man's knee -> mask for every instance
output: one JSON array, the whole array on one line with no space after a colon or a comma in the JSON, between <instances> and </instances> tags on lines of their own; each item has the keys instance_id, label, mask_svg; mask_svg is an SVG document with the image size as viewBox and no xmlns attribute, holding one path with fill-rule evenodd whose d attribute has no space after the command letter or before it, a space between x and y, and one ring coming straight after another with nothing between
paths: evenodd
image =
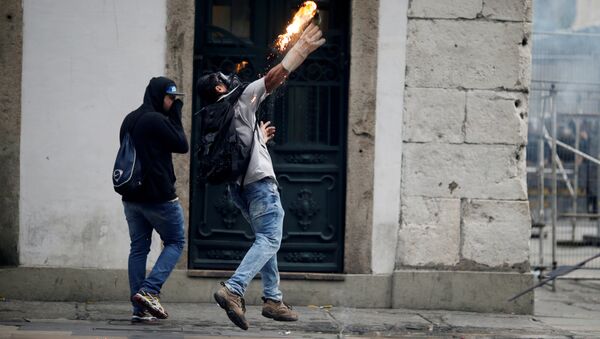
<instances>
[{"instance_id":1,"label":"man's knee","mask_svg":"<svg viewBox=\"0 0 600 339\"><path fill-rule=\"evenodd\" d=\"M148 255L150 251L150 242L142 244L131 244L130 250L130 254L135 256L140 255Z\"/></svg>"},{"instance_id":2,"label":"man's knee","mask_svg":"<svg viewBox=\"0 0 600 339\"><path fill-rule=\"evenodd\" d=\"M284 215L285 217L285 212L282 206L280 205L278 205L277 211L277 215L280 220L283 221Z\"/></svg>"},{"instance_id":3,"label":"man's knee","mask_svg":"<svg viewBox=\"0 0 600 339\"><path fill-rule=\"evenodd\" d=\"M268 252L274 254L279 250L281 243L281 236L273 235L265 236L267 235L263 236L257 237L257 241L258 243L262 243Z\"/></svg>"},{"instance_id":4,"label":"man's knee","mask_svg":"<svg viewBox=\"0 0 600 339\"><path fill-rule=\"evenodd\" d=\"M163 239L163 242L164 246L171 246L179 250L183 250L185 246L185 237L182 235L180 236L168 239Z\"/></svg>"},{"instance_id":5,"label":"man's knee","mask_svg":"<svg viewBox=\"0 0 600 339\"><path fill-rule=\"evenodd\" d=\"M182 251L184 249L185 245L185 240L183 239L178 241L175 244L175 245L178 249L178 250Z\"/></svg>"},{"instance_id":6,"label":"man's knee","mask_svg":"<svg viewBox=\"0 0 600 339\"><path fill-rule=\"evenodd\" d=\"M134 255L146 255L150 252L151 242L151 236L148 236L144 237L140 237L135 239L130 242L130 253Z\"/></svg>"}]
</instances>

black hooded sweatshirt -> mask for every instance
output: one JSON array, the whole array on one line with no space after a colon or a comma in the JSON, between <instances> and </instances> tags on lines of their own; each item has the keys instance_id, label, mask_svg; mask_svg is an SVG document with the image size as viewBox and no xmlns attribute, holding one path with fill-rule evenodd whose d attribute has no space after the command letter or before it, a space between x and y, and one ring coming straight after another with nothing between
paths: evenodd
<instances>
[{"instance_id":1,"label":"black hooded sweatshirt","mask_svg":"<svg viewBox=\"0 0 600 339\"><path fill-rule=\"evenodd\" d=\"M124 201L155 203L170 201L177 197L174 184L176 180L172 160L172 153L188 153L189 146L182 126L181 115L182 101L175 100L170 110L165 112L163 106L163 101L168 87L176 84L171 80L164 77L156 77L151 79L145 91L143 104L137 109L127 115L122 123L120 131L121 142L126 132L130 131L136 149L136 153L140 160L144 177L142 183L142 188L139 194L122 196Z\"/></svg>"}]
</instances>

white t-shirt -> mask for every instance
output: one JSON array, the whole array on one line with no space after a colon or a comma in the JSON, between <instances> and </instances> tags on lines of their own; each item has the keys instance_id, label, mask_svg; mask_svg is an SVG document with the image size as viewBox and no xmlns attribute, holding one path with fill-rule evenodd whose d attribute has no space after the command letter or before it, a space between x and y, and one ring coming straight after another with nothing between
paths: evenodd
<instances>
[{"instance_id":1,"label":"white t-shirt","mask_svg":"<svg viewBox=\"0 0 600 339\"><path fill-rule=\"evenodd\" d=\"M264 78L261 78L249 84L234 105L235 114L234 119L234 125L242 141L246 146L250 146L252 142L252 132L254 131L256 120L256 113L260 104L264 101L267 96ZM271 157L263 140L262 132L259 125L254 136L255 139L248 168L244 182L244 186L267 177L275 178ZM237 181L241 184L241 176Z\"/></svg>"}]
</instances>

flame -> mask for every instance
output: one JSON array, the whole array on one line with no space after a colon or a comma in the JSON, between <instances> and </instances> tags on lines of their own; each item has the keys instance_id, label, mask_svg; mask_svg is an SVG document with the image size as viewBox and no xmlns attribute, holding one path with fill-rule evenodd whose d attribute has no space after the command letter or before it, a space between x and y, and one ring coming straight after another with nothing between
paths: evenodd
<instances>
[{"instance_id":1,"label":"flame","mask_svg":"<svg viewBox=\"0 0 600 339\"><path fill-rule=\"evenodd\" d=\"M281 53L284 51L294 35L300 32L307 23L315 16L317 9L317 4L313 1L305 1L303 4L295 14L292 20L291 24L288 25L286 29L286 33L279 35L275 44L275 45Z\"/></svg>"},{"instance_id":2,"label":"flame","mask_svg":"<svg viewBox=\"0 0 600 339\"><path fill-rule=\"evenodd\" d=\"M235 73L239 73L242 70L248 65L248 61L244 61L246 60L240 62L235 65Z\"/></svg>"}]
</instances>

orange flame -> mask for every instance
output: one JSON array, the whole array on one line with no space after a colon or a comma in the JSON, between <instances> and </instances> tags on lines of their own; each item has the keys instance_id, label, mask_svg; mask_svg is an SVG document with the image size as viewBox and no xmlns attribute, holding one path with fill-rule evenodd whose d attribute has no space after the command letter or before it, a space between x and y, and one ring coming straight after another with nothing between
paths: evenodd
<instances>
[{"instance_id":1,"label":"orange flame","mask_svg":"<svg viewBox=\"0 0 600 339\"><path fill-rule=\"evenodd\" d=\"M244 61L246 60L240 62L235 65L235 73L239 73L242 70L248 65L248 61Z\"/></svg>"},{"instance_id":2,"label":"orange flame","mask_svg":"<svg viewBox=\"0 0 600 339\"><path fill-rule=\"evenodd\" d=\"M317 4L313 1L305 1L298 11L296 13L293 18L292 22L287 26L285 34L279 35L275 44L275 45L281 53L284 51L294 35L300 32L307 23L315 16L317 9Z\"/></svg>"}]
</instances>

